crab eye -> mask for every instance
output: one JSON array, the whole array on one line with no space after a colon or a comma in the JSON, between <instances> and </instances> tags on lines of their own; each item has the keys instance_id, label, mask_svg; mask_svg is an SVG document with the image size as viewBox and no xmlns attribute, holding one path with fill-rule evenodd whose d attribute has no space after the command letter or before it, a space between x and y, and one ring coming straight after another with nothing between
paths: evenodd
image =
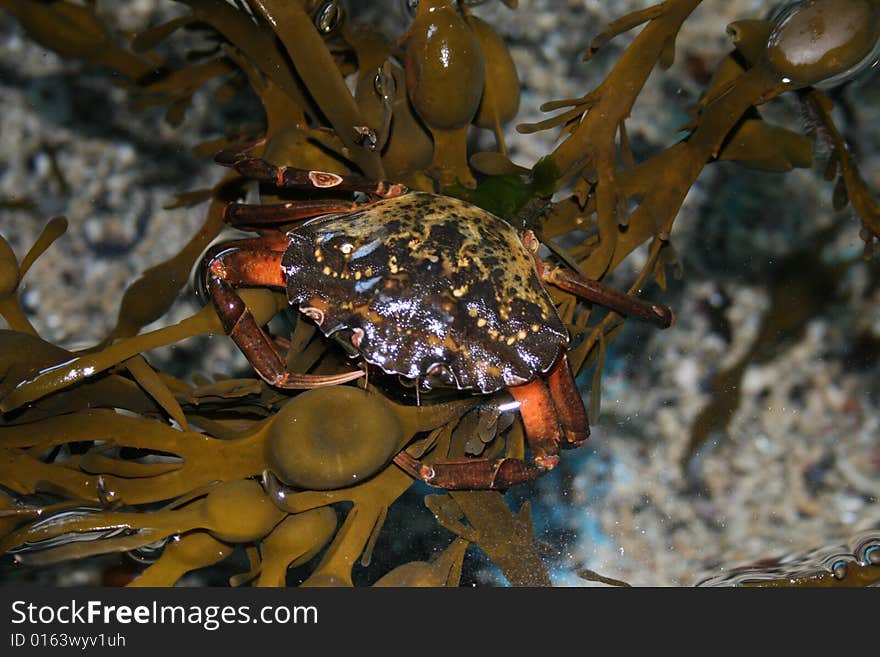
<instances>
[{"instance_id":1,"label":"crab eye","mask_svg":"<svg viewBox=\"0 0 880 657\"><path fill-rule=\"evenodd\" d=\"M523 245L527 248L530 253L534 254L538 251L540 247L540 243L537 238L533 231L527 229L524 233L522 239Z\"/></svg>"},{"instance_id":2,"label":"crab eye","mask_svg":"<svg viewBox=\"0 0 880 657\"><path fill-rule=\"evenodd\" d=\"M360 347L366 332L362 328L356 327L351 329L342 329L333 333L333 337L336 341L345 351L349 357L356 357L361 355Z\"/></svg>"},{"instance_id":3,"label":"crab eye","mask_svg":"<svg viewBox=\"0 0 880 657\"><path fill-rule=\"evenodd\" d=\"M303 308L302 307L301 312L314 321L316 324L321 325L324 320L324 313L319 309L311 307Z\"/></svg>"},{"instance_id":4,"label":"crab eye","mask_svg":"<svg viewBox=\"0 0 880 657\"><path fill-rule=\"evenodd\" d=\"M772 18L773 27L767 45L767 56L770 67L786 81L801 85L834 86L850 79L876 62L880 53L880 10L872 0L802 0L784 5Z\"/></svg>"}]
</instances>

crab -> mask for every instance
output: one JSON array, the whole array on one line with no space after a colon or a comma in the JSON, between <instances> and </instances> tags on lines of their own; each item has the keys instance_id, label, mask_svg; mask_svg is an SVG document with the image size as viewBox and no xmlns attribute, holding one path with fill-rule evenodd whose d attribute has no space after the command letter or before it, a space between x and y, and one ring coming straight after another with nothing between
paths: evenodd
<instances>
[{"instance_id":1,"label":"crab","mask_svg":"<svg viewBox=\"0 0 880 657\"><path fill-rule=\"evenodd\" d=\"M275 204L229 203L223 212L227 224L259 233L260 237L217 244L206 253L202 265L202 282L227 332L259 374L271 386L302 389L339 384L364 376L369 366L412 381L416 389L451 388L486 395L507 389L522 419L531 458L470 458L445 460L426 465L402 450L393 460L402 470L430 485L446 489L501 489L542 476L558 463L560 450L582 445L590 435L588 416L566 357L570 337L544 285L549 284L616 311L668 327L675 321L670 309L618 291L538 256L539 241L530 229L520 233L507 222L478 207L457 198L411 190L404 185L347 175L275 165L243 151L222 151L214 159L248 178L280 188L310 192L329 190L339 198L326 197ZM275 342L256 321L236 291L237 287L269 287L285 290L289 303L366 364L363 369L334 375L290 373ZM298 222L293 229L281 230L278 225Z\"/></svg>"}]
</instances>

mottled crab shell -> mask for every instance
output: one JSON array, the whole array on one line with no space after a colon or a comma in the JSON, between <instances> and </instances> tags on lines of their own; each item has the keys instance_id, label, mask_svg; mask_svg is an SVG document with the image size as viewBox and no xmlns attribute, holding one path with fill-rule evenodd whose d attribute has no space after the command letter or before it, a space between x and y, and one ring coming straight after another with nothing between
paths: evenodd
<instances>
[{"instance_id":1,"label":"mottled crab shell","mask_svg":"<svg viewBox=\"0 0 880 657\"><path fill-rule=\"evenodd\" d=\"M315 320L325 335L336 337L353 352L386 372L418 380L423 385L477 390L485 394L524 383L548 371L568 344L568 335L537 273L533 259L514 228L500 218L456 198L411 191L399 197L382 200L352 213L317 217L289 234L290 242L282 261L290 303Z\"/></svg>"}]
</instances>

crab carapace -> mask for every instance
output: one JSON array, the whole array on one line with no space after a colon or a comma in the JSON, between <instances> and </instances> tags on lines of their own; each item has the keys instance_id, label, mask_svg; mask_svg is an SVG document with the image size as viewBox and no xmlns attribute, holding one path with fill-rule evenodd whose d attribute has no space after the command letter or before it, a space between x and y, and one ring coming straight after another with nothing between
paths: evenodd
<instances>
[{"instance_id":1,"label":"crab carapace","mask_svg":"<svg viewBox=\"0 0 880 657\"><path fill-rule=\"evenodd\" d=\"M670 309L622 293L561 266L545 263L537 254L539 244L531 230L521 234L503 220L474 205L452 197L409 190L402 185L274 165L245 153L224 151L215 160L248 177L280 188L366 194L367 202L324 198L265 205L229 203L224 214L228 224L259 232L261 237L222 243L211 248L203 260L203 281L227 331L261 377L271 385L286 388L308 388L343 383L364 375L363 369L331 376L290 373L274 341L258 325L234 288L267 286L285 290L290 304L314 321L323 333L341 342L350 354L385 372L414 380L417 386L454 388L487 395L506 388L518 404L532 458L465 458L424 465L404 451L394 458L398 466L430 485L450 489L500 489L541 476L557 464L560 448L574 448L589 438L589 419L566 358L570 338L544 286L548 283L620 313L635 316L667 328L674 321ZM290 230L278 230L277 225L305 220Z\"/></svg>"}]
</instances>

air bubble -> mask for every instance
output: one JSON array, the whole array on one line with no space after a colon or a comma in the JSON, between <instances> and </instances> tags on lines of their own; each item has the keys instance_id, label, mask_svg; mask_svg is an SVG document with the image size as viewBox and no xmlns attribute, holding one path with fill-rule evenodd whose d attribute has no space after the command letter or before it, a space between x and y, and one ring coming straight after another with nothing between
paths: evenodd
<instances>
[{"instance_id":1,"label":"air bubble","mask_svg":"<svg viewBox=\"0 0 880 657\"><path fill-rule=\"evenodd\" d=\"M314 23L319 32L325 35L330 34L340 23L343 15L343 11L338 0L333 0L325 2L315 14Z\"/></svg>"}]
</instances>

